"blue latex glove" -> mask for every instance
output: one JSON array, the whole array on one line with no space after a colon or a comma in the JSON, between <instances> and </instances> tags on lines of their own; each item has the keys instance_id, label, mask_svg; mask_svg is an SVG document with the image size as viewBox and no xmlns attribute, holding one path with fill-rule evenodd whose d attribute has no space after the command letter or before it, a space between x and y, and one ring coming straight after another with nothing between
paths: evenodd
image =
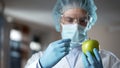
<instances>
[{"instance_id":1,"label":"blue latex glove","mask_svg":"<svg viewBox=\"0 0 120 68\"><path fill-rule=\"evenodd\" d=\"M54 42L50 44L46 50L43 55L40 59L40 63L43 68L51 68L52 67L58 62L65 56L69 53L70 41L72 40L68 39L63 39L65 40L59 40Z\"/></svg>"},{"instance_id":2,"label":"blue latex glove","mask_svg":"<svg viewBox=\"0 0 120 68\"><path fill-rule=\"evenodd\" d=\"M95 56L91 56L93 55L89 52L86 53L86 56L83 52L82 57L82 58L84 66L84 68L103 68L102 61L99 53L97 49L95 47L93 50Z\"/></svg>"}]
</instances>

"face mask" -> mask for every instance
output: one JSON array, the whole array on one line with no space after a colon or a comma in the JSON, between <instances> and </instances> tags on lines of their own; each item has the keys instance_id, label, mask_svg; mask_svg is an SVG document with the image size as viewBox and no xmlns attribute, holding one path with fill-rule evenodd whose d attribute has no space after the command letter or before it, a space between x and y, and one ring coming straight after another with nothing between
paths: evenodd
<instances>
[{"instance_id":1,"label":"face mask","mask_svg":"<svg viewBox=\"0 0 120 68\"><path fill-rule=\"evenodd\" d=\"M80 46L82 42L86 39L87 35L85 29L86 28L77 24L66 24L68 25L61 24L62 26L62 31L61 36L62 34L62 39L71 39L71 44L79 44ZM71 46L72 46L73 45L71 45Z\"/></svg>"}]
</instances>

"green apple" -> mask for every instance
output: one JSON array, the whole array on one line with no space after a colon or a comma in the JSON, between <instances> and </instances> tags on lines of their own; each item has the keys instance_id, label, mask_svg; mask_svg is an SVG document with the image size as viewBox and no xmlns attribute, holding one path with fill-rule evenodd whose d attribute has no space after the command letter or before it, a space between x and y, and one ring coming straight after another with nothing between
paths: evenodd
<instances>
[{"instance_id":1,"label":"green apple","mask_svg":"<svg viewBox=\"0 0 120 68\"><path fill-rule=\"evenodd\" d=\"M96 48L99 50L99 42L96 40L87 40L83 42L82 45L82 51L85 55L87 51L88 52L89 51L94 57L93 49Z\"/></svg>"}]
</instances>

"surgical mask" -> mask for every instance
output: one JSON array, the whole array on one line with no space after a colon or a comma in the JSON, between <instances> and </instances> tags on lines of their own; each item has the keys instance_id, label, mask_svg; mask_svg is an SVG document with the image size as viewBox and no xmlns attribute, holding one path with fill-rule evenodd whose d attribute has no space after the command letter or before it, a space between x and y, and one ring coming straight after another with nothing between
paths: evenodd
<instances>
[{"instance_id":1,"label":"surgical mask","mask_svg":"<svg viewBox=\"0 0 120 68\"><path fill-rule=\"evenodd\" d=\"M81 44L87 37L87 36L86 32L85 27L82 26L77 24L60 24L62 25L62 29L61 36L62 34L62 39L71 39L71 47L75 47L75 45L81 45Z\"/></svg>"}]
</instances>

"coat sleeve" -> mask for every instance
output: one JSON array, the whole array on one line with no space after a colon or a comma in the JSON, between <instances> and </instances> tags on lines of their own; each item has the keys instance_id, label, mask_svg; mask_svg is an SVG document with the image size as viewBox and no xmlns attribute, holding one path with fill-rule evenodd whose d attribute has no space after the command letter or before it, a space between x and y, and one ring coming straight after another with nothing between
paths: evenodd
<instances>
[{"instance_id":1,"label":"coat sleeve","mask_svg":"<svg viewBox=\"0 0 120 68\"><path fill-rule=\"evenodd\" d=\"M109 51L104 50L100 50L102 51L100 52L103 64L103 67L106 68L120 68L120 61L119 57L118 59L116 55Z\"/></svg>"},{"instance_id":2,"label":"coat sleeve","mask_svg":"<svg viewBox=\"0 0 120 68\"><path fill-rule=\"evenodd\" d=\"M25 68L41 68L39 61L40 57L42 56L42 52L39 52L33 55L32 56L27 62L27 65L26 63Z\"/></svg>"},{"instance_id":3,"label":"coat sleeve","mask_svg":"<svg viewBox=\"0 0 120 68\"><path fill-rule=\"evenodd\" d=\"M120 59L119 59L114 55L112 55L111 58L111 62L114 62L111 67L112 68L120 68Z\"/></svg>"},{"instance_id":4,"label":"coat sleeve","mask_svg":"<svg viewBox=\"0 0 120 68\"><path fill-rule=\"evenodd\" d=\"M108 62L110 67L108 68L120 68L120 60L116 55L111 52L109 52L109 62Z\"/></svg>"},{"instance_id":5,"label":"coat sleeve","mask_svg":"<svg viewBox=\"0 0 120 68\"><path fill-rule=\"evenodd\" d=\"M112 67L113 68L120 68L120 60L118 61L116 61Z\"/></svg>"}]
</instances>

